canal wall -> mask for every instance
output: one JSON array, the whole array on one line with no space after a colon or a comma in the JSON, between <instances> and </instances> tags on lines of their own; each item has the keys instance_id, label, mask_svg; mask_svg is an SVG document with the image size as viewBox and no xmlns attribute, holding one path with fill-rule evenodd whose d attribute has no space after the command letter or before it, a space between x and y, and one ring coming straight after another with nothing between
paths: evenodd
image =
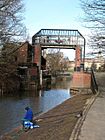
<instances>
[{"instance_id":1,"label":"canal wall","mask_svg":"<svg viewBox=\"0 0 105 140\"><path fill-rule=\"evenodd\" d=\"M78 72L74 72L73 75L70 85L71 88L86 88L84 89L89 88L87 89L91 88L91 73Z\"/></svg>"}]
</instances>

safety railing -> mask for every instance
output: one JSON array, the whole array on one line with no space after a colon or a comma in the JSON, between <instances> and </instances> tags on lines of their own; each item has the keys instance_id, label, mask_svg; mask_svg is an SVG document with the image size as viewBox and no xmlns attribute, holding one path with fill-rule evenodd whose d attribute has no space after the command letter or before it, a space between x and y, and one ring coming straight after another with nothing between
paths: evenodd
<instances>
[{"instance_id":1,"label":"safety railing","mask_svg":"<svg viewBox=\"0 0 105 140\"><path fill-rule=\"evenodd\" d=\"M96 94L98 91L98 87L97 83L94 72L93 68L91 68L91 89L94 94Z\"/></svg>"}]
</instances>

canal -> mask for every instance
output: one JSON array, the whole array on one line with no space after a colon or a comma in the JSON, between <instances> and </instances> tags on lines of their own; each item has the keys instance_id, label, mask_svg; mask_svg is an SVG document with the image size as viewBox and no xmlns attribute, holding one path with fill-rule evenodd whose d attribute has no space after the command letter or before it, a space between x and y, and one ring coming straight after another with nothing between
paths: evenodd
<instances>
[{"instance_id":1,"label":"canal","mask_svg":"<svg viewBox=\"0 0 105 140\"><path fill-rule=\"evenodd\" d=\"M51 109L60 104L71 97L70 92L70 80L65 80L67 81L57 81L55 82L56 84L51 85L50 89L46 89L38 91L37 92L37 97L35 92L28 93L24 93L22 96L12 97L14 96L4 97L0 97L0 135L2 135L6 132L8 132L12 130L14 128L20 125L21 125L21 120L24 116L25 112L25 109L23 109L27 106L31 107L34 113L34 116L36 116L42 113L46 112Z\"/></svg>"}]
</instances>

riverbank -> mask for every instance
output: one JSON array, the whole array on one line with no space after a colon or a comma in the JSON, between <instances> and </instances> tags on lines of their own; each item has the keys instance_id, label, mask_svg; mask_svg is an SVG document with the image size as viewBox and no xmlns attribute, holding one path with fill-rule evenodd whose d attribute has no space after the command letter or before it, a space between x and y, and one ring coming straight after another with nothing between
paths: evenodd
<instances>
[{"instance_id":1,"label":"riverbank","mask_svg":"<svg viewBox=\"0 0 105 140\"><path fill-rule=\"evenodd\" d=\"M75 125L79 118L78 118L81 112L85 109L87 101L93 96L95 96L90 92L91 93L83 92L82 94L80 93L72 98L67 100L53 109L40 116L36 118L39 121L37 122L40 126L40 128L32 129L26 132L23 131L21 127L18 128L14 130L10 133L2 137L0 140L24 140L22 139L29 140L54 140L52 139L59 140L69 140L71 134L73 130Z\"/></svg>"}]
</instances>

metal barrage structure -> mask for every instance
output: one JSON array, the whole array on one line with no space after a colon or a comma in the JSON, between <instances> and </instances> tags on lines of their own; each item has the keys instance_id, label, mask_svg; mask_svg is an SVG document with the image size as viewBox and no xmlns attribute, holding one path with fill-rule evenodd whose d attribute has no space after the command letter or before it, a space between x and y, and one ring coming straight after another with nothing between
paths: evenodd
<instances>
[{"instance_id":1,"label":"metal barrage structure","mask_svg":"<svg viewBox=\"0 0 105 140\"><path fill-rule=\"evenodd\" d=\"M36 33L32 38L32 45L35 45L40 44L42 48L55 48L68 49L66 48L71 49L69 48L74 49L77 47L75 46L80 46L84 48L85 40L85 39L81 33L77 30L60 29L59 29L42 29Z\"/></svg>"},{"instance_id":2,"label":"metal barrage structure","mask_svg":"<svg viewBox=\"0 0 105 140\"><path fill-rule=\"evenodd\" d=\"M81 65L83 70L84 70L85 53L85 39L82 35L78 30L59 29L42 29L36 33L32 38L32 45L34 49L33 62L33 63L37 64L37 65L39 69L40 85L42 85L42 78L41 63L41 59L42 53L41 51L47 48L51 48L56 49L54 48L65 49L75 49L75 69L76 71L80 71L81 69Z\"/></svg>"}]
</instances>

